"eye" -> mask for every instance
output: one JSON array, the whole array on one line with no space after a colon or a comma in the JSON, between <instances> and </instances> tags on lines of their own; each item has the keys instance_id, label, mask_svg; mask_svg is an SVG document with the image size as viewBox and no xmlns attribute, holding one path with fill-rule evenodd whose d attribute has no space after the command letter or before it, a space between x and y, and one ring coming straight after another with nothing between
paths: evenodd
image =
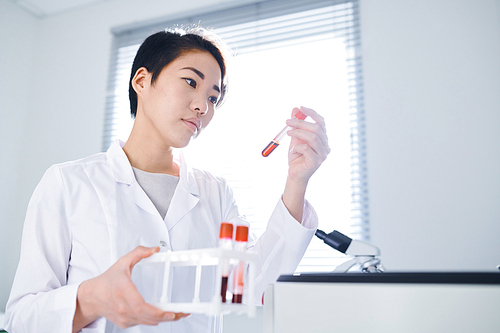
<instances>
[{"instance_id":1,"label":"eye","mask_svg":"<svg viewBox=\"0 0 500 333\"><path fill-rule=\"evenodd\" d=\"M195 80L188 78L183 78L187 83L189 85L194 88L198 87L197 86L197 84Z\"/></svg>"},{"instance_id":2,"label":"eye","mask_svg":"<svg viewBox=\"0 0 500 333\"><path fill-rule=\"evenodd\" d=\"M216 105L218 101L218 98L214 96L211 96L208 98L209 100L212 104Z\"/></svg>"}]
</instances>

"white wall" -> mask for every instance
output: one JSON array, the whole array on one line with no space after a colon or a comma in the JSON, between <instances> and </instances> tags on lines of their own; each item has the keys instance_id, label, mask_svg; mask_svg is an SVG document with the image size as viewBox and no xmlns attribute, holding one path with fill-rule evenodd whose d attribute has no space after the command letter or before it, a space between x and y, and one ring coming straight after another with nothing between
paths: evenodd
<instances>
[{"instance_id":1,"label":"white wall","mask_svg":"<svg viewBox=\"0 0 500 333\"><path fill-rule=\"evenodd\" d=\"M362 1L362 32L367 128L368 161L372 242L381 247L383 263L391 270L494 270L500 263L500 2L496 0L470 1L418 0L406 1L384 0Z\"/></svg>"},{"instance_id":2,"label":"white wall","mask_svg":"<svg viewBox=\"0 0 500 333\"><path fill-rule=\"evenodd\" d=\"M21 167L22 142L25 137L24 125L32 76L35 33L38 21L8 1L0 1L0 112L1 116L0 123L0 250L0 311L2 311L10 290L10 286L18 259L20 236L25 206L25 202L19 199L23 196L18 189L22 174L16 171Z\"/></svg>"},{"instance_id":3,"label":"white wall","mask_svg":"<svg viewBox=\"0 0 500 333\"><path fill-rule=\"evenodd\" d=\"M406 0L361 0L365 99L366 105L372 241L382 249L383 261L391 270L490 270L500 263L500 145L500 17L499 0ZM8 1L0 0L0 109L2 117L0 121L1 158L0 169L0 233L2 248L0 252L0 312L4 309L18 258L24 212L31 193L45 170L52 164L92 154L101 149L101 134L112 28L216 5L223 6L240 2L225 0L189 0L181 1L143 0L108 1L100 5L39 20L28 15Z\"/></svg>"}]
</instances>

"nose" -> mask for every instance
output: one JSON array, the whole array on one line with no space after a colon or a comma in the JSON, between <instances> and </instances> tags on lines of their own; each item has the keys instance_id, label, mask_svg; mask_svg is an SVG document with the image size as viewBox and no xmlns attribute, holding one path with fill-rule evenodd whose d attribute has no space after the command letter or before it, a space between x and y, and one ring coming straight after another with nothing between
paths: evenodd
<instances>
[{"instance_id":1,"label":"nose","mask_svg":"<svg viewBox=\"0 0 500 333\"><path fill-rule=\"evenodd\" d=\"M208 101L205 101L199 98L192 100L191 106L192 110L196 111L197 112L201 115L203 115L207 114L208 110Z\"/></svg>"}]
</instances>

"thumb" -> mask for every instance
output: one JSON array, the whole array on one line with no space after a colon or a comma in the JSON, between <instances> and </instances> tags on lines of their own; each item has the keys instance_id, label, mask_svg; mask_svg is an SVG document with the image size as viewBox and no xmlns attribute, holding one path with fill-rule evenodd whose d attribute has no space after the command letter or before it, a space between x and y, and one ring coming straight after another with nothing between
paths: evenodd
<instances>
[{"instance_id":1,"label":"thumb","mask_svg":"<svg viewBox=\"0 0 500 333\"><path fill-rule=\"evenodd\" d=\"M124 256L123 259L126 263L129 268L131 269L141 260L145 258L149 257L153 254L159 252L160 248L158 247L151 247L137 246L136 248Z\"/></svg>"}]
</instances>

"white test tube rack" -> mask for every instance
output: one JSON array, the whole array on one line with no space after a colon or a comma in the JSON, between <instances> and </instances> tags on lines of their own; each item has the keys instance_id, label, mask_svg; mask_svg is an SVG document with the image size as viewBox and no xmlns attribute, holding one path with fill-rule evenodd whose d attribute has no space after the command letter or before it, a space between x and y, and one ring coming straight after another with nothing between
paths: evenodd
<instances>
[{"instance_id":1,"label":"white test tube rack","mask_svg":"<svg viewBox=\"0 0 500 333\"><path fill-rule=\"evenodd\" d=\"M154 295L162 295L147 302L165 311L191 313L200 313L208 315L213 315L226 314L232 312L243 313L247 313L248 317L255 317L256 308L255 303L254 289L256 254L232 250L227 250L219 248L210 248L191 250L158 252L147 258L143 259L140 263L146 265L160 265L164 265L163 283L161 287L161 294L156 278L154 288ZM223 263L229 261L231 266L235 266L239 261L243 261L247 263L248 271L247 285L245 289L245 303L223 303L221 295L222 267ZM194 295L192 302L184 303L175 302L173 303L168 301L168 288L171 268L176 266L196 266ZM201 302L199 297L200 293L201 279L201 271L203 266L216 266L215 288L215 294L210 302Z\"/></svg>"}]
</instances>

